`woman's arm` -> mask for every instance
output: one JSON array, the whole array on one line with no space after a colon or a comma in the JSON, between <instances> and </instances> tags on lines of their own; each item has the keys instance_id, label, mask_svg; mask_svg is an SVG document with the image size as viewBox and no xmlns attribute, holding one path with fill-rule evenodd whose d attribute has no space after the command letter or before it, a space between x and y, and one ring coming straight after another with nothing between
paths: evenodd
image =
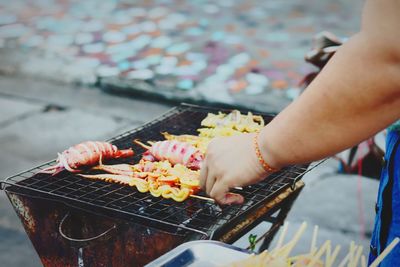
<instances>
[{"instance_id":1,"label":"woman's arm","mask_svg":"<svg viewBox=\"0 0 400 267\"><path fill-rule=\"evenodd\" d=\"M398 13L400 9L400 1L390 0L368 1L364 10L362 30L341 47L336 54L307 89L301 97L282 112L268 125L262 131L259 140L264 159L273 166L279 167L295 163L310 162L334 154L359 142L375 134L399 118L400 114L400 31L400 17Z\"/></svg>"},{"instance_id":2,"label":"woman's arm","mask_svg":"<svg viewBox=\"0 0 400 267\"><path fill-rule=\"evenodd\" d=\"M343 45L302 95L285 109L261 131L258 141L263 158L270 166L278 168L291 164L308 162L326 157L356 144L386 127L400 117L400 31L399 0L368 0L364 9L361 31ZM205 161L201 170L201 184L208 194L222 204L241 202L243 198L234 198L228 197L229 188L254 183L268 175L261 166L255 154L251 133L239 136L216 139L208 147Z\"/></svg>"}]
</instances>

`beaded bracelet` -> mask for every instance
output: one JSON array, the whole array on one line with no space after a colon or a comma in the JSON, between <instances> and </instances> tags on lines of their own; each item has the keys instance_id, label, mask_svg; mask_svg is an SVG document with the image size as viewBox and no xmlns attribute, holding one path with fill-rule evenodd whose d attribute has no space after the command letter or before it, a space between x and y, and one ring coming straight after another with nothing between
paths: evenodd
<instances>
[{"instance_id":1,"label":"beaded bracelet","mask_svg":"<svg viewBox=\"0 0 400 267\"><path fill-rule=\"evenodd\" d=\"M257 157L260 163L264 169L266 171L270 173L276 172L280 170L272 167L267 163L266 163L261 154L258 143L258 138L259 134L257 133L254 137L254 146Z\"/></svg>"}]
</instances>

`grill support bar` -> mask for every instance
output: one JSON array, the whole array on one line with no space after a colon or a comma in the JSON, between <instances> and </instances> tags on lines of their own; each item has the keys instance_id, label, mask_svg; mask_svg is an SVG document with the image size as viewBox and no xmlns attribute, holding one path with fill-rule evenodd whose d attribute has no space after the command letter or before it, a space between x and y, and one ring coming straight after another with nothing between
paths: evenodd
<instances>
[{"instance_id":1,"label":"grill support bar","mask_svg":"<svg viewBox=\"0 0 400 267\"><path fill-rule=\"evenodd\" d=\"M297 198L304 186L304 182L300 180L296 183L294 191L290 188L288 188L271 201L264 205L259 208L255 211L250 214L239 223L219 237L215 236L219 233L214 233L212 239L218 240L225 243L232 243L236 241L253 227L263 221L267 221L273 224L270 229L276 225L282 225L290 210L294 202ZM270 216L277 211L279 210L279 215L275 218ZM270 236L270 242L273 238L273 235L277 232L272 232ZM268 242L262 245L268 247L269 243ZM228 225L232 226L232 222Z\"/></svg>"},{"instance_id":2,"label":"grill support bar","mask_svg":"<svg viewBox=\"0 0 400 267\"><path fill-rule=\"evenodd\" d=\"M301 181L298 181L295 186L292 193L285 199L281 202L281 208L276 218L271 218L264 220L267 221L273 222L273 224L270 228L260 239L260 240L264 239L259 249L259 253L269 248L270 244L278 231L283 224L294 203L303 189L305 184ZM257 243L260 241L258 240L255 242Z\"/></svg>"}]
</instances>

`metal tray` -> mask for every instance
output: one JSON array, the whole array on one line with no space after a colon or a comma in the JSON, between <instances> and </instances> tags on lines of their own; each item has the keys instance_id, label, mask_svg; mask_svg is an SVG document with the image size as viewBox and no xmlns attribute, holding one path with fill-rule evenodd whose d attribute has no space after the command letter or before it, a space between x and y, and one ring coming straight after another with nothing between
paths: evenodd
<instances>
[{"instance_id":1,"label":"metal tray","mask_svg":"<svg viewBox=\"0 0 400 267\"><path fill-rule=\"evenodd\" d=\"M249 251L217 241L205 241L193 241L185 243L179 246L148 264L144 267L206 267L221 266L247 258L250 254Z\"/></svg>"}]
</instances>

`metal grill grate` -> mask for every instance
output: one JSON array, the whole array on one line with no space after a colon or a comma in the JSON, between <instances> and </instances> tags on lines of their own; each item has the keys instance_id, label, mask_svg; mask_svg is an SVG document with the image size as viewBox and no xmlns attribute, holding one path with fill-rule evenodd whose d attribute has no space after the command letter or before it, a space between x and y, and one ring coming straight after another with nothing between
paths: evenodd
<instances>
[{"instance_id":1,"label":"metal grill grate","mask_svg":"<svg viewBox=\"0 0 400 267\"><path fill-rule=\"evenodd\" d=\"M242 206L229 206L222 209L213 203L198 199L191 198L181 203L166 199L153 197L148 193L141 193L132 187L93 180L89 180L64 171L53 177L49 175L36 173L45 168L53 165L56 161L52 161L14 176L5 179L3 183L4 189L11 192L63 202L68 205L103 215L120 217L176 234L182 234L188 231L197 232L209 238L213 233L233 220L263 204L286 188L292 186L310 169L308 165L299 165L288 167L277 173L272 175L264 181L235 192L242 194L246 200ZM159 133L166 131L173 134L197 134L196 130L208 112L216 112L216 109L206 108L188 105L182 105L172 109L164 115L141 127L127 132L109 140L121 149L132 147L132 140L137 138L143 140L162 140L163 136ZM133 163L138 162L144 149L134 146L136 154L133 158L113 160L108 161L107 164L122 163ZM262 113L267 123L271 120L273 116Z\"/></svg>"}]
</instances>

